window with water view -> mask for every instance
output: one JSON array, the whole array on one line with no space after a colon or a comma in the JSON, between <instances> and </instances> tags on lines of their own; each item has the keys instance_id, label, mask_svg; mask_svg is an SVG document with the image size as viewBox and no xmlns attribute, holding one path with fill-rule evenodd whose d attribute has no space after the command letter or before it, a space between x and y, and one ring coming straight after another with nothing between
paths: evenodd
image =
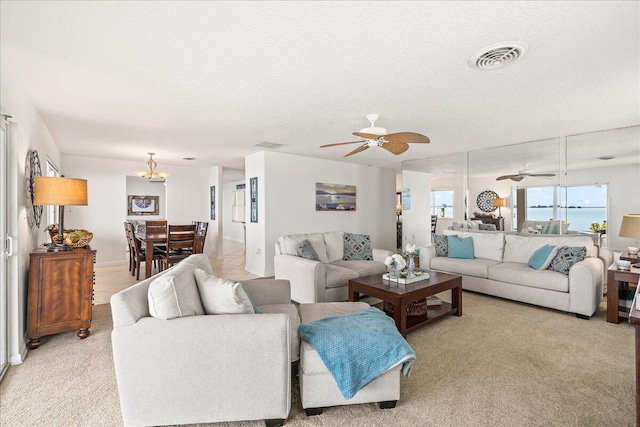
<instances>
[{"instance_id":1,"label":"window with water view","mask_svg":"<svg viewBox=\"0 0 640 427\"><path fill-rule=\"evenodd\" d=\"M431 192L431 215L436 215L441 218L453 218L454 216L453 208L454 194L454 190L435 190Z\"/></svg>"}]
</instances>

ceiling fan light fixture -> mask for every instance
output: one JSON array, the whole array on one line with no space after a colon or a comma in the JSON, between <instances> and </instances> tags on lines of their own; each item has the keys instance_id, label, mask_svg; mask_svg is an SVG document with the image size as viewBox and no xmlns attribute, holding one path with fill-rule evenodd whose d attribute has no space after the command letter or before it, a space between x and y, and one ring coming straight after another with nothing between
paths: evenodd
<instances>
[{"instance_id":1,"label":"ceiling fan light fixture","mask_svg":"<svg viewBox=\"0 0 640 427\"><path fill-rule=\"evenodd\" d=\"M139 177L147 179L154 182L163 182L170 175L167 173L157 172L157 162L153 158L154 152L149 152L150 157L147 163L147 171L136 171L136 173Z\"/></svg>"}]
</instances>

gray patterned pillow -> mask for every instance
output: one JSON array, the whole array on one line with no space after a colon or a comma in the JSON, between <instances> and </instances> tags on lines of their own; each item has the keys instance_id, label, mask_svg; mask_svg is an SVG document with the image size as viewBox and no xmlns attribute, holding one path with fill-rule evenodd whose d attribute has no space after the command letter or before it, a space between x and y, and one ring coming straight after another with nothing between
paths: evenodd
<instances>
[{"instance_id":1,"label":"gray patterned pillow","mask_svg":"<svg viewBox=\"0 0 640 427\"><path fill-rule=\"evenodd\" d=\"M436 256L444 257L448 257L448 236L445 235L433 234L433 241L435 245L436 251Z\"/></svg>"},{"instance_id":2,"label":"gray patterned pillow","mask_svg":"<svg viewBox=\"0 0 640 427\"><path fill-rule=\"evenodd\" d=\"M308 259L316 261L320 261L319 257L316 252L311 243L308 239L305 239L301 244L299 247L300 253L302 257Z\"/></svg>"},{"instance_id":3,"label":"gray patterned pillow","mask_svg":"<svg viewBox=\"0 0 640 427\"><path fill-rule=\"evenodd\" d=\"M551 263L548 269L552 270L568 275L571 266L583 260L586 255L586 247L569 247L565 246L560 248Z\"/></svg>"},{"instance_id":4,"label":"gray patterned pillow","mask_svg":"<svg viewBox=\"0 0 640 427\"><path fill-rule=\"evenodd\" d=\"M496 225L494 224L478 224L479 230L490 231L497 231Z\"/></svg>"},{"instance_id":5,"label":"gray patterned pillow","mask_svg":"<svg viewBox=\"0 0 640 427\"><path fill-rule=\"evenodd\" d=\"M344 251L343 260L373 260L372 248L369 235L356 234L348 233L344 233Z\"/></svg>"}]
</instances>

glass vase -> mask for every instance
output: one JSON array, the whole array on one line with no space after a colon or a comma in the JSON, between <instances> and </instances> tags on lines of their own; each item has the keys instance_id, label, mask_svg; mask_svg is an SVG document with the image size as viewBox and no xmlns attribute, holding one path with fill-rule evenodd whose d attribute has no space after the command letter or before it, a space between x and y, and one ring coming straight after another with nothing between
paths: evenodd
<instances>
[{"instance_id":1,"label":"glass vase","mask_svg":"<svg viewBox=\"0 0 640 427\"><path fill-rule=\"evenodd\" d=\"M414 278L415 276L415 266L414 257L412 256L410 256L408 260L408 264L407 269L408 270L407 275L408 278Z\"/></svg>"}]
</instances>

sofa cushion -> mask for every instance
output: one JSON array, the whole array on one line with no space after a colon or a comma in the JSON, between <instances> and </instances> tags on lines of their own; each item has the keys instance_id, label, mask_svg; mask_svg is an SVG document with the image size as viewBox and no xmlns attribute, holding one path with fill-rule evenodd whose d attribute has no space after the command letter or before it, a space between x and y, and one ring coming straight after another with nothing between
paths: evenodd
<instances>
[{"instance_id":1,"label":"sofa cushion","mask_svg":"<svg viewBox=\"0 0 640 427\"><path fill-rule=\"evenodd\" d=\"M436 252L436 256L443 257L448 257L448 236L445 235L433 234L433 241L435 246Z\"/></svg>"},{"instance_id":2,"label":"sofa cushion","mask_svg":"<svg viewBox=\"0 0 640 427\"><path fill-rule=\"evenodd\" d=\"M328 262L330 263L334 261L343 259L344 251L344 243L343 232L337 231L323 233L324 239L327 252Z\"/></svg>"},{"instance_id":3,"label":"sofa cushion","mask_svg":"<svg viewBox=\"0 0 640 427\"><path fill-rule=\"evenodd\" d=\"M299 247L300 255L304 258L317 261L320 261L320 259L309 240L305 239L301 244Z\"/></svg>"},{"instance_id":4,"label":"sofa cushion","mask_svg":"<svg viewBox=\"0 0 640 427\"><path fill-rule=\"evenodd\" d=\"M534 252L534 253L527 263L532 268L539 270L543 270L548 268L555 256L558 250L554 245L545 245Z\"/></svg>"},{"instance_id":5,"label":"sofa cushion","mask_svg":"<svg viewBox=\"0 0 640 427\"><path fill-rule=\"evenodd\" d=\"M206 314L201 301L193 269L185 269L183 268L170 271L158 277L151 282L148 289L148 293L149 311L150 315L156 318L166 320L181 317Z\"/></svg>"},{"instance_id":6,"label":"sofa cushion","mask_svg":"<svg viewBox=\"0 0 640 427\"><path fill-rule=\"evenodd\" d=\"M347 286L349 280L355 278L360 277L357 271L347 268L336 265L330 264L325 264L326 282L326 288L333 288Z\"/></svg>"},{"instance_id":7,"label":"sofa cushion","mask_svg":"<svg viewBox=\"0 0 640 427\"><path fill-rule=\"evenodd\" d=\"M284 235L279 238L280 248L281 252L286 255L301 256L299 249L300 246L304 240L309 240L317 254L321 262L328 263L327 252L323 233L311 233L309 234L300 234Z\"/></svg>"},{"instance_id":8,"label":"sofa cushion","mask_svg":"<svg viewBox=\"0 0 640 427\"><path fill-rule=\"evenodd\" d=\"M557 247L567 246L576 247L580 247L584 246L586 249L586 256L597 256L596 248L591 237L582 235L524 235L506 234L505 239L504 262L510 262L526 264L536 250L545 245L553 245Z\"/></svg>"},{"instance_id":9,"label":"sofa cushion","mask_svg":"<svg viewBox=\"0 0 640 427\"><path fill-rule=\"evenodd\" d=\"M500 232L479 231L469 232L445 230L443 234L450 235L455 235L462 238L467 237L471 237L473 241L474 255L475 258L481 258L496 261L502 261L503 257L504 243L504 233Z\"/></svg>"},{"instance_id":10,"label":"sofa cushion","mask_svg":"<svg viewBox=\"0 0 640 427\"><path fill-rule=\"evenodd\" d=\"M339 260L331 263L331 265L343 267L352 270L356 271L359 275L361 277L377 274L385 273L387 269L384 263L380 261L351 261Z\"/></svg>"},{"instance_id":11,"label":"sofa cushion","mask_svg":"<svg viewBox=\"0 0 640 427\"><path fill-rule=\"evenodd\" d=\"M200 297L206 314L251 314L255 313L253 306L241 284L211 275L200 269L196 269L194 274L197 282L197 287L200 293Z\"/></svg>"},{"instance_id":12,"label":"sofa cushion","mask_svg":"<svg viewBox=\"0 0 640 427\"><path fill-rule=\"evenodd\" d=\"M448 238L449 253L448 258L473 259L474 255L473 241L471 237L460 238L460 237L451 234Z\"/></svg>"},{"instance_id":13,"label":"sofa cushion","mask_svg":"<svg viewBox=\"0 0 640 427\"><path fill-rule=\"evenodd\" d=\"M369 235L348 233L343 233L344 249L343 260L373 260L372 248Z\"/></svg>"},{"instance_id":14,"label":"sofa cushion","mask_svg":"<svg viewBox=\"0 0 640 427\"><path fill-rule=\"evenodd\" d=\"M569 288L568 276L556 272L551 270L534 270L525 263L501 263L489 267L488 274L488 278L494 280L504 282L504 286L508 286L519 285L562 292L568 292Z\"/></svg>"},{"instance_id":15,"label":"sofa cushion","mask_svg":"<svg viewBox=\"0 0 640 427\"><path fill-rule=\"evenodd\" d=\"M282 304L276 304L260 305L258 309L260 313L280 313L289 315L290 326L291 346L290 350L291 356L291 360L294 361L298 360L300 341L298 331L300 320L298 311L295 305L290 303L286 303Z\"/></svg>"},{"instance_id":16,"label":"sofa cushion","mask_svg":"<svg viewBox=\"0 0 640 427\"><path fill-rule=\"evenodd\" d=\"M457 259L445 257L436 257L431 259L431 263L430 268L436 270L449 272L457 274L467 275L486 278L488 274L488 268L493 265L500 264L496 261L474 258L476 259Z\"/></svg>"},{"instance_id":17,"label":"sofa cushion","mask_svg":"<svg viewBox=\"0 0 640 427\"><path fill-rule=\"evenodd\" d=\"M568 276L571 266L581 261L585 258L586 248L582 247L570 247L564 246L558 249L557 253L549 265L549 269L563 274Z\"/></svg>"}]
</instances>

